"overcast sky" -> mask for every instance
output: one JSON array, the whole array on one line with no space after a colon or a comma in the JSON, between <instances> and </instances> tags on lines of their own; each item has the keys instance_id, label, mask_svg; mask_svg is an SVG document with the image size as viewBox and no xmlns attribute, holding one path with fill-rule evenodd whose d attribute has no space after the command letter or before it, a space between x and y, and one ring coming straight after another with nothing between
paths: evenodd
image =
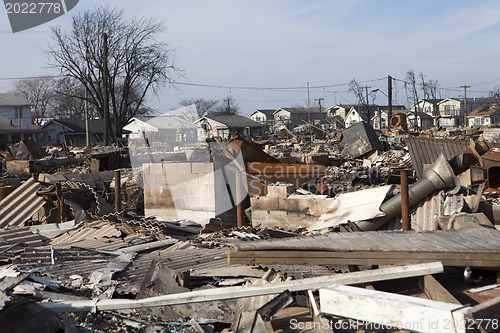
<instances>
[{"instance_id":1,"label":"overcast sky","mask_svg":"<svg viewBox=\"0 0 500 333\"><path fill-rule=\"evenodd\" d=\"M67 14L41 26L26 31L12 34L6 13L0 14L0 27L2 46L0 53L0 93L12 89L12 80L7 79L58 73L47 66L48 60L43 51L49 42L51 26L58 25L70 29L71 16L102 5L124 9L125 16L156 17L164 21L167 31L158 37L176 49L176 65L184 71L186 77L179 79L183 83L218 86L223 88L204 87L180 84L176 88L165 87L158 97L151 97L148 104L161 113L176 108L181 100L199 97L210 99L223 99L230 94L239 104L242 113L247 115L256 109L273 109L298 105L307 105L308 95L307 89L240 89L240 87L273 88L298 88L310 85L310 105L317 105L319 98L324 98L323 105L357 103L355 97L348 92L347 84L353 77L372 88L387 93L387 74L402 80L408 70L424 73L428 78L440 81L442 97L457 97L463 93L457 87L466 84L471 86L467 96L486 96L491 89L500 83L500 1L426 0L415 1L387 0L240 0L186 0L182 1L160 0L80 0L79 4ZM402 82L397 82L394 94L397 103L408 105ZM382 93L379 93L378 104L388 104Z\"/></svg>"}]
</instances>

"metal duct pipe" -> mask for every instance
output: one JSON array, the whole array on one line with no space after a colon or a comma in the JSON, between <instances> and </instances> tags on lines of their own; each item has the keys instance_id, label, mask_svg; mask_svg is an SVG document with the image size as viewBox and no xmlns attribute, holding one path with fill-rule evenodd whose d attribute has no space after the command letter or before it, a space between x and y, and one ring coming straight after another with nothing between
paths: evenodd
<instances>
[{"instance_id":1,"label":"metal duct pipe","mask_svg":"<svg viewBox=\"0 0 500 333\"><path fill-rule=\"evenodd\" d=\"M425 171L424 177L409 187L409 205L410 207L434 192L442 189L454 187L455 194L460 188L460 183L456 176L466 170L472 165L478 163L480 159L480 155L484 154L489 148L483 143L476 143L475 147L470 149L459 155L447 161L443 154L438 158L432 166ZM397 216L401 213L401 193L384 202L379 209L387 215L370 221L361 221L356 223L358 227L365 231L377 229L390 220Z\"/></svg>"}]
</instances>

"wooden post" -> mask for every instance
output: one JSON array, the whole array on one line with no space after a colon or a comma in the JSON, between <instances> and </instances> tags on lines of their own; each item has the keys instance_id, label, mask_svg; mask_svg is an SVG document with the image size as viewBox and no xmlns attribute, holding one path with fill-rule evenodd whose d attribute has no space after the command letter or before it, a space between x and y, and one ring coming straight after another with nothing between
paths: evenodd
<instances>
[{"instance_id":1,"label":"wooden post","mask_svg":"<svg viewBox=\"0 0 500 333\"><path fill-rule=\"evenodd\" d=\"M121 210L121 177L120 172L119 170L115 170L115 174L114 178L115 184L115 210L116 212L120 212Z\"/></svg>"},{"instance_id":2,"label":"wooden post","mask_svg":"<svg viewBox=\"0 0 500 333\"><path fill-rule=\"evenodd\" d=\"M242 179L240 179L244 176L242 174L237 172L238 173L235 173L236 200L237 216L237 226L239 227L243 227L244 225L244 219L242 205L242 189L241 191L242 183Z\"/></svg>"},{"instance_id":3,"label":"wooden post","mask_svg":"<svg viewBox=\"0 0 500 333\"><path fill-rule=\"evenodd\" d=\"M411 230L410 218L409 213L409 203L408 180L408 170L404 169L400 171L401 196L401 207L402 223L402 227L403 231L407 231Z\"/></svg>"}]
</instances>

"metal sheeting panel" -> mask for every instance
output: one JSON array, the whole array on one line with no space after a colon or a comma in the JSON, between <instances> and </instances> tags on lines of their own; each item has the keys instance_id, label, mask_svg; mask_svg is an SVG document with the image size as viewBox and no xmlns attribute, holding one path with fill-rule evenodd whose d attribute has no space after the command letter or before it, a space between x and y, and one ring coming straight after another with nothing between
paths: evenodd
<instances>
[{"instance_id":1,"label":"metal sheeting panel","mask_svg":"<svg viewBox=\"0 0 500 333\"><path fill-rule=\"evenodd\" d=\"M424 164L433 164L436 159L442 154L448 160L462 153L471 147L471 142L467 140L449 139L441 139L419 138L408 136L405 140L407 146L411 157L413 166L417 174L417 178L421 178L423 175Z\"/></svg>"},{"instance_id":2,"label":"metal sheeting panel","mask_svg":"<svg viewBox=\"0 0 500 333\"><path fill-rule=\"evenodd\" d=\"M126 245L120 237L121 233L117 228L112 225L105 223L98 223L98 224L69 231L62 235L53 239L49 244L56 248L61 249L75 247L85 248L102 249L107 246L117 243L121 244L124 246Z\"/></svg>"},{"instance_id":3,"label":"metal sheeting panel","mask_svg":"<svg viewBox=\"0 0 500 333\"><path fill-rule=\"evenodd\" d=\"M439 191L441 192L436 192L422 200L411 208L411 229L417 231L432 231L438 229L436 218L443 216L450 216L463 210L465 203L465 201L470 200L471 196L466 197L462 194L451 195L446 195L446 191ZM384 225L380 230L402 230L401 216L400 215Z\"/></svg>"},{"instance_id":4,"label":"metal sheeting panel","mask_svg":"<svg viewBox=\"0 0 500 333\"><path fill-rule=\"evenodd\" d=\"M42 197L37 195L37 192L42 186L32 178L30 178L24 183L6 197L0 202L0 228L5 228L11 226L20 226L41 208L42 208L46 201Z\"/></svg>"}]
</instances>

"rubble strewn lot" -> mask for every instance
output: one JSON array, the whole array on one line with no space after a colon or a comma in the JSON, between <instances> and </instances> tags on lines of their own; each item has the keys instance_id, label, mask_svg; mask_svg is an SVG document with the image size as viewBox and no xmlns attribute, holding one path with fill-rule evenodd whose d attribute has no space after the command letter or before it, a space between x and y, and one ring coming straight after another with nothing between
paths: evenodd
<instances>
[{"instance_id":1,"label":"rubble strewn lot","mask_svg":"<svg viewBox=\"0 0 500 333\"><path fill-rule=\"evenodd\" d=\"M500 173L500 155L493 140L486 142L464 132L446 138L377 132L368 124L360 123L339 134L315 140L308 137L272 138L264 142L251 142L238 138L181 146L156 158L141 148L94 147L90 149L44 149L31 140L22 141L3 154L0 198L0 327L10 332L403 332L498 332L500 328Z\"/></svg>"}]
</instances>

